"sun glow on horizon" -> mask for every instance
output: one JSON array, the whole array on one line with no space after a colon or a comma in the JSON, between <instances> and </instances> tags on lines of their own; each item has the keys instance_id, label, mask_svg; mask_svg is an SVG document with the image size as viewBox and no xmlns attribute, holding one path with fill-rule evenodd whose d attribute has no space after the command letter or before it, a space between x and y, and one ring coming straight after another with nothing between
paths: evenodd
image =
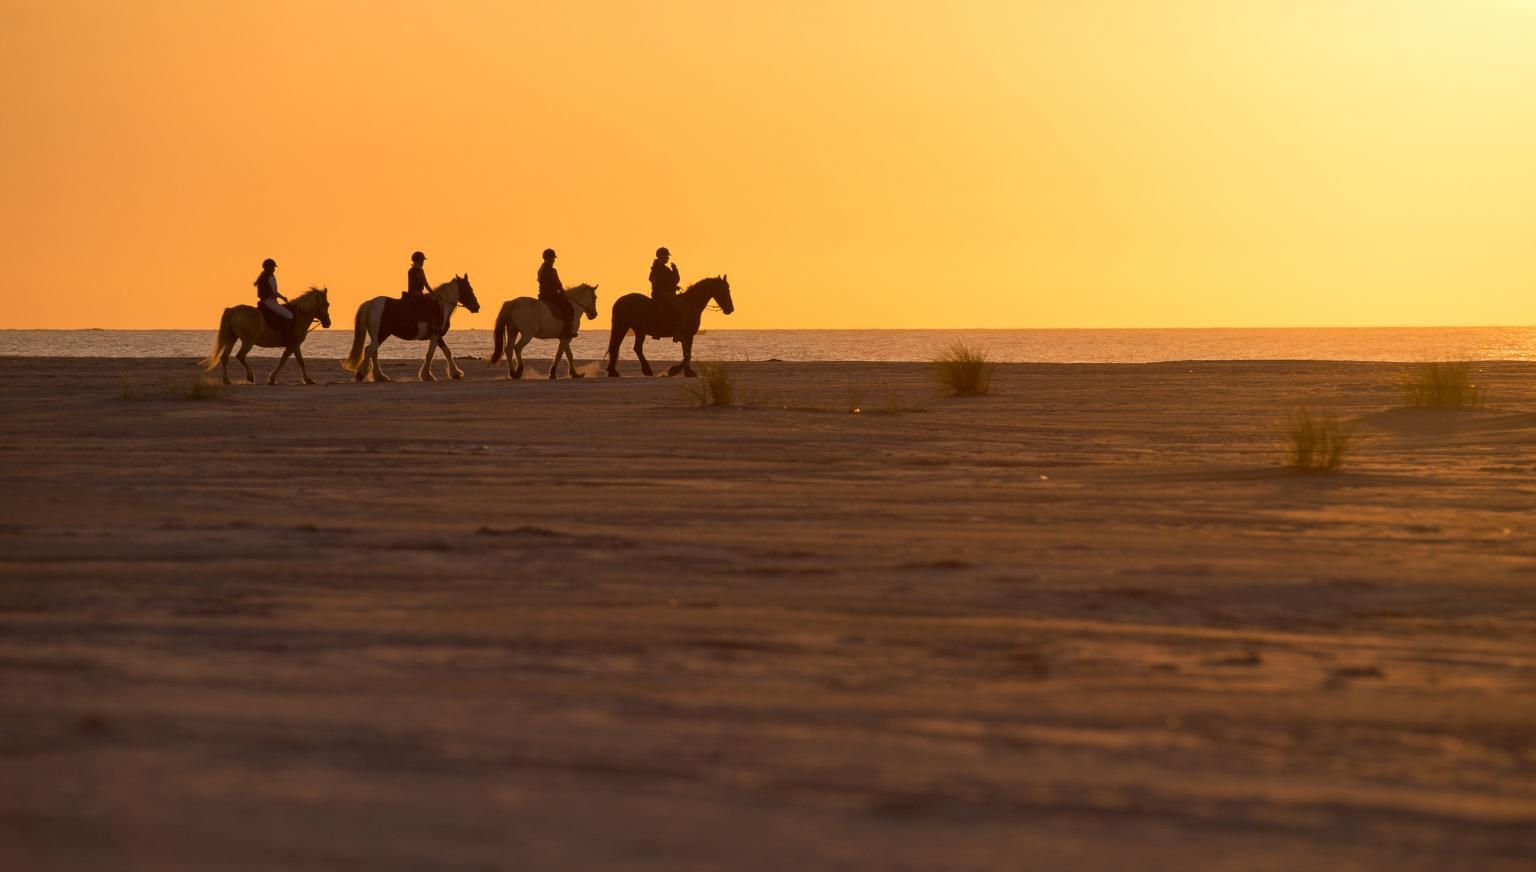
<instances>
[{"instance_id":1,"label":"sun glow on horizon","mask_svg":"<svg viewBox=\"0 0 1536 872\"><path fill-rule=\"evenodd\" d=\"M487 328L502 300L531 293L542 248L557 247L566 284L600 283L602 319L617 294L642 290L651 251L667 244L689 281L728 272L739 311L707 329L1536 324L1536 0L1303 0L1281 4L1252 0L881 2L519 4L453 0L432 5L290 0L265 4L0 0L7 190L0 225L13 255L1 327L212 327L222 307L248 301L261 258L275 256L285 292L327 284L339 324L365 297L402 291L409 252L425 249L432 281L468 272L486 309L455 324Z\"/></svg>"}]
</instances>

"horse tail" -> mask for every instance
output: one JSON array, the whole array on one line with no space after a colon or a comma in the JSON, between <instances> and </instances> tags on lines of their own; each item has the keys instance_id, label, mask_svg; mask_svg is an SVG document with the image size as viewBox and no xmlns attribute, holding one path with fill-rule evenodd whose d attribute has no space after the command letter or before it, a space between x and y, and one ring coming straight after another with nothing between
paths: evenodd
<instances>
[{"instance_id":1,"label":"horse tail","mask_svg":"<svg viewBox=\"0 0 1536 872\"><path fill-rule=\"evenodd\" d=\"M630 329L627 319L621 316L620 306L616 302L611 314L610 340L604 359L605 364L611 366L616 363L621 343Z\"/></svg>"},{"instance_id":2,"label":"horse tail","mask_svg":"<svg viewBox=\"0 0 1536 872\"><path fill-rule=\"evenodd\" d=\"M348 356L342 361L341 366L348 371L356 371L363 361L365 343L367 336L366 311L370 303L366 302L359 306L355 319L354 340Z\"/></svg>"},{"instance_id":3,"label":"horse tail","mask_svg":"<svg viewBox=\"0 0 1536 872\"><path fill-rule=\"evenodd\" d=\"M501 360L506 346L510 341L508 330L512 305L508 303L501 308L495 323L493 347L492 353L489 359L489 364L496 364Z\"/></svg>"},{"instance_id":4,"label":"horse tail","mask_svg":"<svg viewBox=\"0 0 1536 872\"><path fill-rule=\"evenodd\" d=\"M199 363L207 371L211 371L218 366L223 355L233 344L234 338L231 322L234 308L226 308L223 313L210 355Z\"/></svg>"}]
</instances>

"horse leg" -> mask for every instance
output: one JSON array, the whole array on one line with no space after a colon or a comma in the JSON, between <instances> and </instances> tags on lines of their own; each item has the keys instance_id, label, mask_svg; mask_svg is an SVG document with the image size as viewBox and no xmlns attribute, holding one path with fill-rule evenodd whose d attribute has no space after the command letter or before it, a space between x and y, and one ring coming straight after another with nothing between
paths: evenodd
<instances>
[{"instance_id":1,"label":"horse leg","mask_svg":"<svg viewBox=\"0 0 1536 872\"><path fill-rule=\"evenodd\" d=\"M367 319L368 345L366 349L363 364L357 371L356 380L361 382L370 374L375 382L387 382L391 381L381 370L378 360L378 352L384 338L382 334L382 306L374 305Z\"/></svg>"},{"instance_id":2,"label":"horse leg","mask_svg":"<svg viewBox=\"0 0 1536 872\"><path fill-rule=\"evenodd\" d=\"M226 385L231 384L228 372L228 367L229 361L233 348L233 343L223 350L221 358L222 376L222 383Z\"/></svg>"},{"instance_id":3,"label":"horse leg","mask_svg":"<svg viewBox=\"0 0 1536 872\"><path fill-rule=\"evenodd\" d=\"M694 336L691 334L682 338L681 342L683 354L683 358L682 362L678 367L674 367L672 374L676 374L676 370L680 368L685 377L693 378L698 376L691 366L691 349Z\"/></svg>"},{"instance_id":4,"label":"horse leg","mask_svg":"<svg viewBox=\"0 0 1536 872\"><path fill-rule=\"evenodd\" d=\"M376 382L389 382L393 380L383 373L379 361L378 352L383 340L376 340L370 345L369 354L371 363L370 366L373 379Z\"/></svg>"},{"instance_id":5,"label":"horse leg","mask_svg":"<svg viewBox=\"0 0 1536 872\"><path fill-rule=\"evenodd\" d=\"M580 379L586 376L577 370L574 363L574 357L568 341L565 345L565 353L567 361L569 378Z\"/></svg>"},{"instance_id":6,"label":"horse leg","mask_svg":"<svg viewBox=\"0 0 1536 872\"><path fill-rule=\"evenodd\" d=\"M432 372L431 368L437 345L437 339L429 337L428 342L427 351L422 365L418 373L419 380L426 382L437 381Z\"/></svg>"},{"instance_id":7,"label":"horse leg","mask_svg":"<svg viewBox=\"0 0 1536 872\"><path fill-rule=\"evenodd\" d=\"M450 377L455 380L463 379L464 373L457 365L450 349L441 335L436 341L442 350L446 360Z\"/></svg>"},{"instance_id":8,"label":"horse leg","mask_svg":"<svg viewBox=\"0 0 1536 872\"><path fill-rule=\"evenodd\" d=\"M648 377L655 375L643 353L643 349L646 337L646 334L641 330L637 329L635 333L635 340L633 349L641 364L643 374Z\"/></svg>"},{"instance_id":9,"label":"horse leg","mask_svg":"<svg viewBox=\"0 0 1536 872\"><path fill-rule=\"evenodd\" d=\"M254 384L254 373L246 359L246 357L252 345L251 339L242 339L242 347L236 355L238 361L244 369L246 374L246 383Z\"/></svg>"},{"instance_id":10,"label":"horse leg","mask_svg":"<svg viewBox=\"0 0 1536 872\"><path fill-rule=\"evenodd\" d=\"M279 373L285 365L293 350L291 347L285 347L278 363L269 376L268 381L269 386L277 384L277 377Z\"/></svg>"},{"instance_id":11,"label":"horse leg","mask_svg":"<svg viewBox=\"0 0 1536 872\"><path fill-rule=\"evenodd\" d=\"M516 368L512 375L513 379L521 379L525 370L525 364L523 354L524 350L534 337L532 332L524 331L519 333L517 341L512 345L513 353L516 359Z\"/></svg>"},{"instance_id":12,"label":"horse leg","mask_svg":"<svg viewBox=\"0 0 1536 872\"><path fill-rule=\"evenodd\" d=\"M295 359L301 371L302 383L306 385L312 385L316 382L307 374L307 367L299 346L295 345L293 349Z\"/></svg>"},{"instance_id":13,"label":"horse leg","mask_svg":"<svg viewBox=\"0 0 1536 872\"><path fill-rule=\"evenodd\" d=\"M507 351L507 366L509 379L520 379L522 366L520 354L521 346L516 343L522 339L522 333L514 326L508 328Z\"/></svg>"},{"instance_id":14,"label":"horse leg","mask_svg":"<svg viewBox=\"0 0 1536 872\"><path fill-rule=\"evenodd\" d=\"M623 335L616 326L611 332L607 355L608 364L607 369L607 376L616 378L621 376L617 366L617 362Z\"/></svg>"},{"instance_id":15,"label":"horse leg","mask_svg":"<svg viewBox=\"0 0 1536 872\"><path fill-rule=\"evenodd\" d=\"M567 349L568 345L568 341L564 338L560 339L552 361L548 376L551 381L557 379L557 371L562 355Z\"/></svg>"}]
</instances>

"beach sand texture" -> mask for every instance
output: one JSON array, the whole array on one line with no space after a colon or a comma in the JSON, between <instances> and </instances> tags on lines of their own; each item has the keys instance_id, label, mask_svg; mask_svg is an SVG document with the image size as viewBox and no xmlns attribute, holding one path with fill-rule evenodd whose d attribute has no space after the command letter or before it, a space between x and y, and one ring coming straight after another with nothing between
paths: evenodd
<instances>
[{"instance_id":1,"label":"beach sand texture","mask_svg":"<svg viewBox=\"0 0 1536 872\"><path fill-rule=\"evenodd\" d=\"M1403 410L1391 364L1301 363L1002 366L992 398L944 399L921 364L736 364L748 408L691 409L679 380L522 381L470 359L465 383L352 385L333 359L310 362L322 386L233 386L207 402L178 397L198 372L188 361L0 359L0 869L634 868L639 869L1530 869L1536 858L1536 364L1480 364L1490 404L1464 412ZM1356 421L1357 449L1342 473L1304 476L1283 471L1278 428L1298 402ZM414 361L383 361L392 377L411 378Z\"/></svg>"}]
</instances>

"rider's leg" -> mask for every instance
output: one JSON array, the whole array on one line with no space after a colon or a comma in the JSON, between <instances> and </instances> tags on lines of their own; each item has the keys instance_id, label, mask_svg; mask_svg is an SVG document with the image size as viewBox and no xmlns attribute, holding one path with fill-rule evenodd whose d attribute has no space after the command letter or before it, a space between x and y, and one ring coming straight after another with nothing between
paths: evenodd
<instances>
[{"instance_id":1,"label":"rider's leg","mask_svg":"<svg viewBox=\"0 0 1536 872\"><path fill-rule=\"evenodd\" d=\"M562 295L558 299L557 306L562 322L562 332L560 339L568 341L574 336L574 328L572 322L575 311L574 305Z\"/></svg>"},{"instance_id":2,"label":"rider's leg","mask_svg":"<svg viewBox=\"0 0 1536 872\"><path fill-rule=\"evenodd\" d=\"M269 298L262 301L264 307L282 319L282 325L279 329L279 336L285 347L292 343L294 315L287 307L279 303L274 299Z\"/></svg>"}]
</instances>

